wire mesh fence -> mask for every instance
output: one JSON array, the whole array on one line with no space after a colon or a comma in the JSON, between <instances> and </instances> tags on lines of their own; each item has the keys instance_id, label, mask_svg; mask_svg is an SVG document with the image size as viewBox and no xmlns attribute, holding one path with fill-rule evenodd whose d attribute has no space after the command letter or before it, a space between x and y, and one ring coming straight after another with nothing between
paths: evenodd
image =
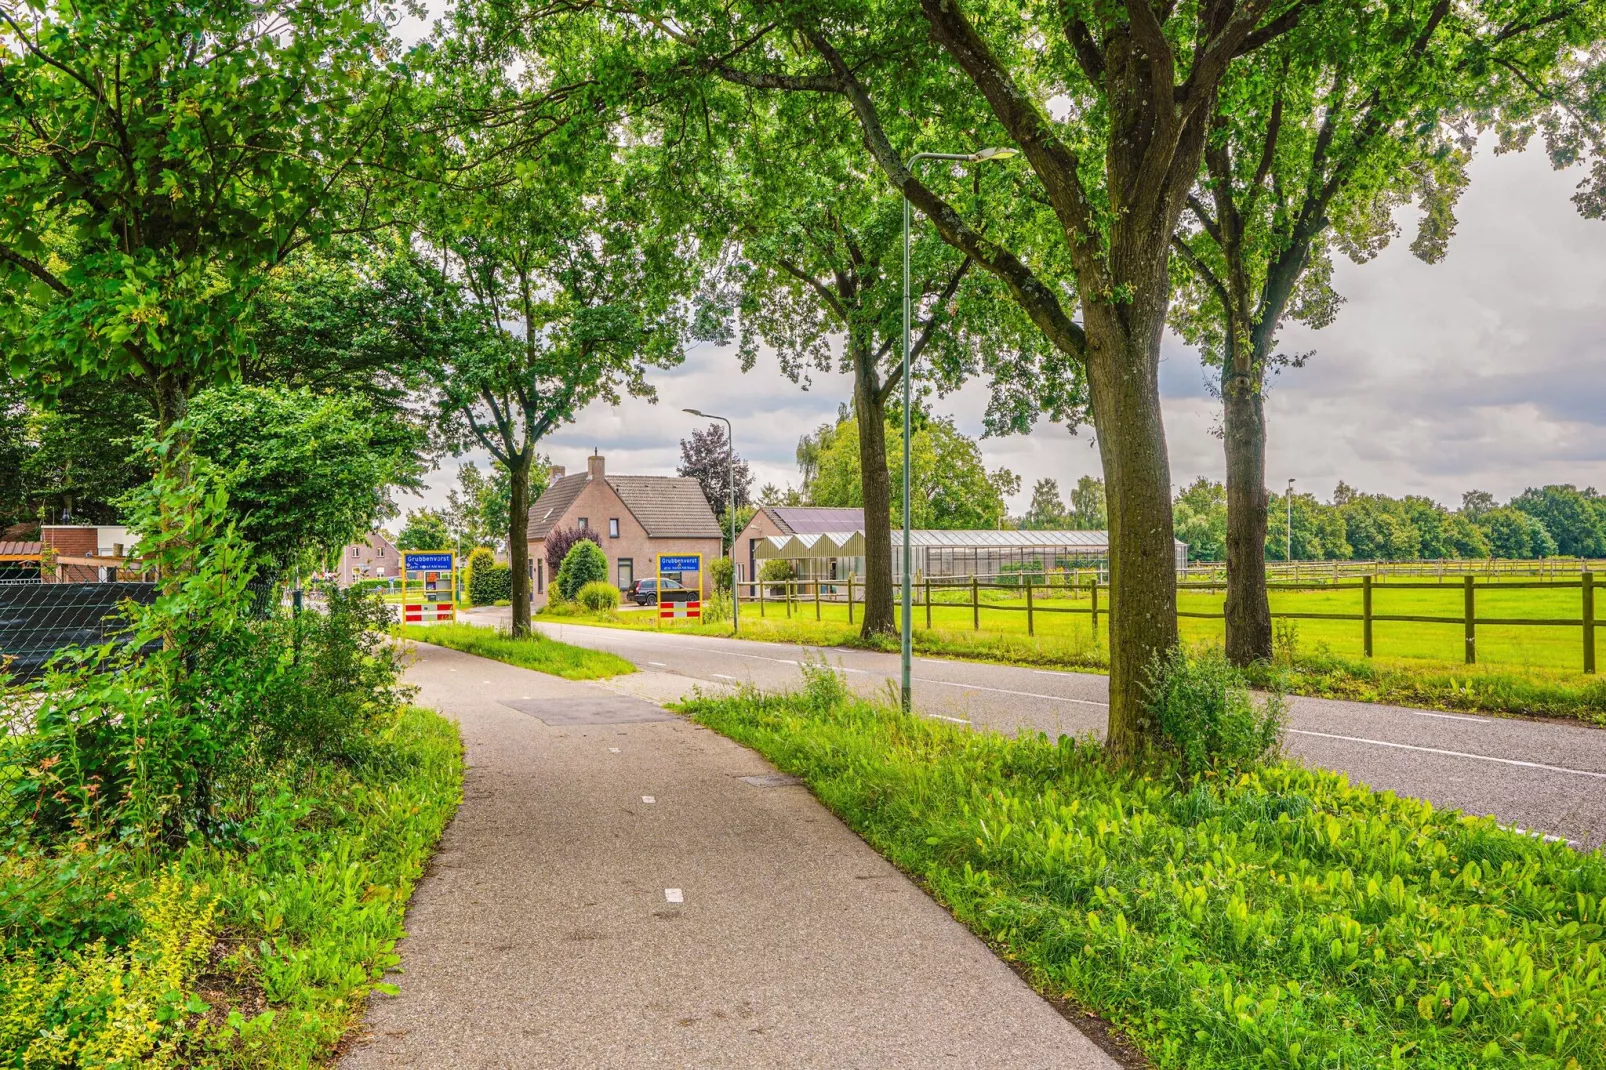
<instances>
[{"instance_id":1,"label":"wire mesh fence","mask_svg":"<svg viewBox=\"0 0 1606 1070\"><path fill-rule=\"evenodd\" d=\"M23 681L38 678L51 658L67 648L94 646L115 638L128 627L128 606L153 604L158 594L158 584L145 582L96 582L74 583L12 582L0 581L0 669ZM253 619L264 619L278 610L280 590L275 584L254 583L247 586L242 612Z\"/></svg>"}]
</instances>

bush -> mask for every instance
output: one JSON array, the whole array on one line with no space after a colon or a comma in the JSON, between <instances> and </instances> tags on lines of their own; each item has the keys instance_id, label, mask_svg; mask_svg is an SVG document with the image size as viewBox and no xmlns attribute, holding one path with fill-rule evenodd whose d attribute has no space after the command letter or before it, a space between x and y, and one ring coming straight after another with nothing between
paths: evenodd
<instances>
[{"instance_id":1,"label":"bush","mask_svg":"<svg viewBox=\"0 0 1606 1070\"><path fill-rule=\"evenodd\" d=\"M734 583L734 565L729 557L721 557L711 562L710 571L713 588L710 594L732 590Z\"/></svg>"},{"instance_id":2,"label":"bush","mask_svg":"<svg viewBox=\"0 0 1606 1070\"><path fill-rule=\"evenodd\" d=\"M791 562L783 559L773 558L764 561L759 569L758 577L761 582L768 584L779 584L795 578L796 572ZM772 589L772 593L779 594L784 593L785 586L778 586Z\"/></svg>"},{"instance_id":3,"label":"bush","mask_svg":"<svg viewBox=\"0 0 1606 1070\"><path fill-rule=\"evenodd\" d=\"M564 599L572 601L576 598L580 589L590 582L606 580L608 567L606 555L598 544L592 541L580 540L571 547L556 576L556 585Z\"/></svg>"},{"instance_id":4,"label":"bush","mask_svg":"<svg viewBox=\"0 0 1606 1070\"><path fill-rule=\"evenodd\" d=\"M1169 746L1179 756L1182 776L1191 777L1210 771L1234 771L1258 764L1276 751L1286 717L1286 703L1275 693L1257 706L1244 675L1230 664L1218 648L1192 655L1179 646L1150 665L1145 691L1145 708Z\"/></svg>"},{"instance_id":5,"label":"bush","mask_svg":"<svg viewBox=\"0 0 1606 1070\"><path fill-rule=\"evenodd\" d=\"M587 583L578 590L576 600L588 610L594 613L611 612L618 609L620 602L620 592L614 585L605 580L595 580Z\"/></svg>"},{"instance_id":6,"label":"bush","mask_svg":"<svg viewBox=\"0 0 1606 1070\"><path fill-rule=\"evenodd\" d=\"M474 568L470 575L468 587L469 602L476 606L492 605L499 601L510 600L512 589L511 569L509 565L492 563Z\"/></svg>"},{"instance_id":7,"label":"bush","mask_svg":"<svg viewBox=\"0 0 1606 1070\"><path fill-rule=\"evenodd\" d=\"M572 527L566 529L556 528L548 534L544 542L544 551L548 569L547 574L554 585L564 561L575 544L582 541L589 541L601 548L600 538L592 529Z\"/></svg>"}]
</instances>

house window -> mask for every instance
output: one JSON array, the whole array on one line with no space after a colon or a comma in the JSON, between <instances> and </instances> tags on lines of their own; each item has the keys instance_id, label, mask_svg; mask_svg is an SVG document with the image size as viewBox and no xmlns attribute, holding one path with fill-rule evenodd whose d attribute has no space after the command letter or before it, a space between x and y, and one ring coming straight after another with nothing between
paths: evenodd
<instances>
[{"instance_id":1,"label":"house window","mask_svg":"<svg viewBox=\"0 0 1606 1070\"><path fill-rule=\"evenodd\" d=\"M578 528L582 530L587 530L589 526L588 518L583 516L578 518L577 523Z\"/></svg>"},{"instance_id":2,"label":"house window","mask_svg":"<svg viewBox=\"0 0 1606 1070\"><path fill-rule=\"evenodd\" d=\"M608 522L609 536L612 538L618 538L620 535L620 524L618 518L610 518Z\"/></svg>"},{"instance_id":3,"label":"house window","mask_svg":"<svg viewBox=\"0 0 1606 1070\"><path fill-rule=\"evenodd\" d=\"M633 558L619 558L617 564L617 582L620 590L628 590L634 581L633 569Z\"/></svg>"},{"instance_id":4,"label":"house window","mask_svg":"<svg viewBox=\"0 0 1606 1070\"><path fill-rule=\"evenodd\" d=\"M535 563L535 570L536 592L541 593L545 592L543 561L538 559Z\"/></svg>"},{"instance_id":5,"label":"house window","mask_svg":"<svg viewBox=\"0 0 1606 1070\"><path fill-rule=\"evenodd\" d=\"M354 545L351 549L351 556L354 558L358 557L360 552L360 548Z\"/></svg>"},{"instance_id":6,"label":"house window","mask_svg":"<svg viewBox=\"0 0 1606 1070\"><path fill-rule=\"evenodd\" d=\"M385 550L382 544L378 549L378 557L382 560L385 556Z\"/></svg>"},{"instance_id":7,"label":"house window","mask_svg":"<svg viewBox=\"0 0 1606 1070\"><path fill-rule=\"evenodd\" d=\"M386 576L386 570L384 566L378 567L376 572L377 576L382 578Z\"/></svg>"}]
</instances>

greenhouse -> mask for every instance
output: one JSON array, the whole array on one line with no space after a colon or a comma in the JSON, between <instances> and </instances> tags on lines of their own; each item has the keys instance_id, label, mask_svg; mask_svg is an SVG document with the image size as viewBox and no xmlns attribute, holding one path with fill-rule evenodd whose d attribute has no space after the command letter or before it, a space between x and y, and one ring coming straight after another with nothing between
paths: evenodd
<instances>
[{"instance_id":1,"label":"greenhouse","mask_svg":"<svg viewBox=\"0 0 1606 1070\"><path fill-rule=\"evenodd\" d=\"M911 530L911 572L918 578L939 579L1006 576L1027 573L1044 576L1089 570L1108 571L1108 535L1102 530L1006 530ZM850 576L863 577L865 536L861 530L768 536L755 542L752 555L758 563L775 558L791 563L794 576L807 580L845 580ZM902 574L902 531L895 528L891 533L894 574ZM1187 544L1175 543L1175 566L1184 569L1187 558Z\"/></svg>"}]
</instances>

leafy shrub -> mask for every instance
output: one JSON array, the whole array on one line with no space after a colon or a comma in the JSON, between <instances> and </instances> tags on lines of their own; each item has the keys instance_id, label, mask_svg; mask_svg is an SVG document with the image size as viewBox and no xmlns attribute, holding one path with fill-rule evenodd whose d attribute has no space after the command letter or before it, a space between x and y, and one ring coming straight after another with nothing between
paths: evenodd
<instances>
[{"instance_id":1,"label":"leafy shrub","mask_svg":"<svg viewBox=\"0 0 1606 1070\"><path fill-rule=\"evenodd\" d=\"M484 605L490 603L476 600L475 576L482 570L493 567L495 563L494 551L486 547L476 547L470 553L466 565L463 583L469 600L472 605Z\"/></svg>"},{"instance_id":2,"label":"leafy shrub","mask_svg":"<svg viewBox=\"0 0 1606 1070\"><path fill-rule=\"evenodd\" d=\"M620 603L620 591L606 580L594 580L581 587L577 593L576 600L589 611L595 613L603 613L617 610Z\"/></svg>"},{"instance_id":3,"label":"leafy shrub","mask_svg":"<svg viewBox=\"0 0 1606 1070\"><path fill-rule=\"evenodd\" d=\"M606 580L608 568L606 555L598 544L592 541L582 540L576 542L569 550L556 576L556 585L564 598L571 601L575 599L580 589L589 583Z\"/></svg>"},{"instance_id":4,"label":"leafy shrub","mask_svg":"<svg viewBox=\"0 0 1606 1070\"><path fill-rule=\"evenodd\" d=\"M471 569L468 585L469 602L474 606L493 605L499 600L510 600L512 589L511 569L509 565L487 562Z\"/></svg>"},{"instance_id":5,"label":"leafy shrub","mask_svg":"<svg viewBox=\"0 0 1606 1070\"><path fill-rule=\"evenodd\" d=\"M601 541L596 532L588 528L571 527L566 529L562 528L555 528L549 533L544 542L544 552L548 569L547 574L554 584L564 561L575 544L582 541L589 541L601 548Z\"/></svg>"},{"instance_id":6,"label":"leafy shrub","mask_svg":"<svg viewBox=\"0 0 1606 1070\"><path fill-rule=\"evenodd\" d=\"M1286 703L1275 693L1257 705L1243 674L1230 664L1218 648L1191 655L1179 646L1151 664L1145 690L1145 709L1180 760L1182 775L1191 777L1210 771L1230 771L1249 767L1264 760L1276 750L1286 718Z\"/></svg>"},{"instance_id":7,"label":"leafy shrub","mask_svg":"<svg viewBox=\"0 0 1606 1070\"><path fill-rule=\"evenodd\" d=\"M732 589L734 582L734 566L732 560L728 557L720 557L711 563L710 572L713 589L711 594Z\"/></svg>"},{"instance_id":8,"label":"leafy shrub","mask_svg":"<svg viewBox=\"0 0 1606 1070\"><path fill-rule=\"evenodd\" d=\"M777 585L771 588L771 593L782 594L786 589L782 582L796 578L796 572L792 563L786 559L772 558L764 561L759 569L758 578L763 583Z\"/></svg>"}]
</instances>

